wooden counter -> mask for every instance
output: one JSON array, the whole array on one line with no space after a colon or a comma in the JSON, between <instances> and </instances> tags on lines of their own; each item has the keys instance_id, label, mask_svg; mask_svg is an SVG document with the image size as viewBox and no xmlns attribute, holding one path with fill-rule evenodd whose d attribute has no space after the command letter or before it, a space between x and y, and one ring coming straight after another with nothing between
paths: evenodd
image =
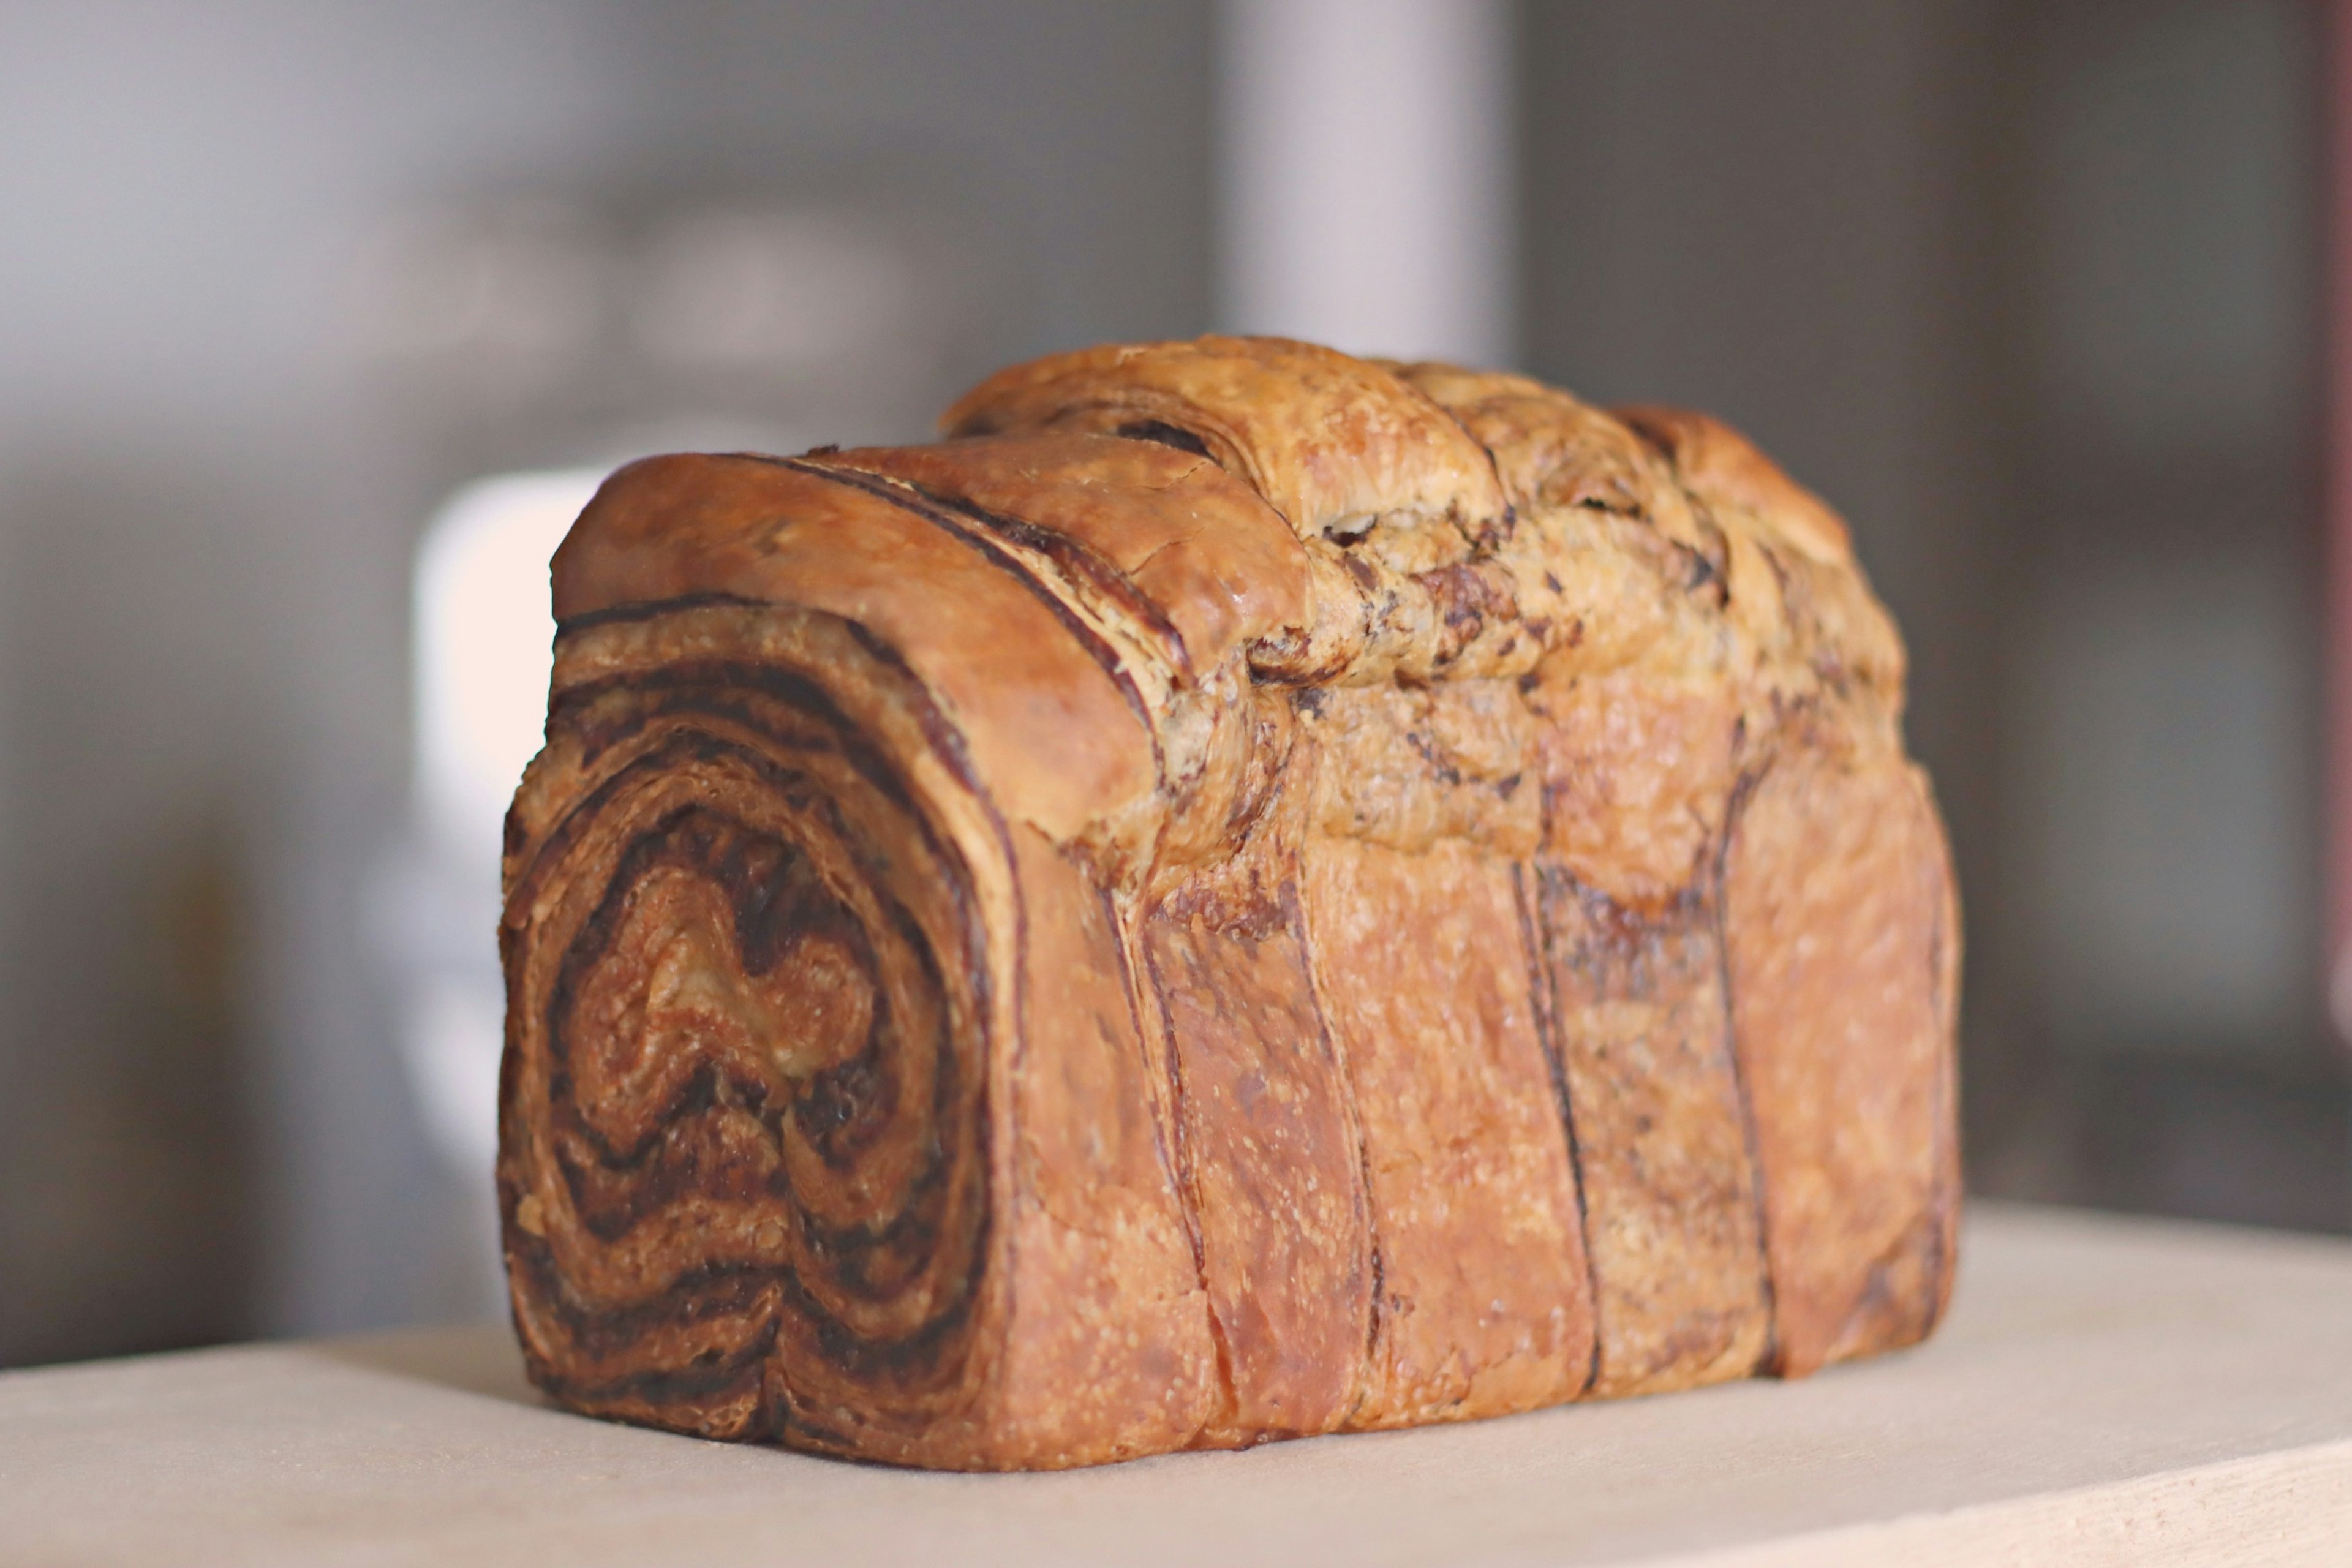
<instances>
[{"instance_id":1,"label":"wooden counter","mask_svg":"<svg viewBox=\"0 0 2352 1568\"><path fill-rule=\"evenodd\" d=\"M1351 1563L1793 1564L2132 1563L2352 1564L2352 1243L1979 1205L1952 1320L1927 1349L1789 1384L1767 1382L1447 1428L1317 1440L1051 1476L972 1477L901 1472L607 1426L545 1408L523 1382L503 1326L227 1349L0 1374L0 1564L768 1564Z\"/></svg>"}]
</instances>

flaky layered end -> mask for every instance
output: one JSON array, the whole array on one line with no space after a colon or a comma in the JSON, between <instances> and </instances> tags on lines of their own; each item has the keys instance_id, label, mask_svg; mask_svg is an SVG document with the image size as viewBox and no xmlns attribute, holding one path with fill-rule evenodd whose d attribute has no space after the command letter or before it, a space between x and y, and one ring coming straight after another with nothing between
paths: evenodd
<instances>
[{"instance_id":1,"label":"flaky layered end","mask_svg":"<svg viewBox=\"0 0 2352 1568\"><path fill-rule=\"evenodd\" d=\"M705 604L616 613L564 628L549 739L509 820L509 1008L499 1181L517 1321L533 1379L575 1408L719 1437L775 1436L798 1446L929 1464L970 1463L986 1416L991 1347L973 1334L992 1288L985 1040L1002 1025L985 941L992 827L918 681L845 622L820 614Z\"/></svg>"}]
</instances>

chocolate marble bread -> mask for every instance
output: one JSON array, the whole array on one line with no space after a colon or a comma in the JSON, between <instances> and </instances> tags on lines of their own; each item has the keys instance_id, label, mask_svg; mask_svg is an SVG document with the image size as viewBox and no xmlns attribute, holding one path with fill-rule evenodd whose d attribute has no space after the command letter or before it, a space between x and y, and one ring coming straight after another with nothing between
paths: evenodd
<instances>
[{"instance_id":1,"label":"chocolate marble bread","mask_svg":"<svg viewBox=\"0 0 2352 1568\"><path fill-rule=\"evenodd\" d=\"M1937 809L1900 737L1905 655L1832 512L1721 424L1666 409L1602 411L1522 377L1365 362L1295 342L1213 338L1065 354L997 374L954 407L935 447L645 459L611 477L554 558L557 651L547 740L510 813L502 941L509 990L499 1182L516 1321L533 1378L572 1408L676 1429L913 1465L974 1469L1070 1467L1160 1451L1456 1419L1815 1367L1918 1341L1941 1312L1955 1268L1954 892Z\"/></svg>"}]
</instances>

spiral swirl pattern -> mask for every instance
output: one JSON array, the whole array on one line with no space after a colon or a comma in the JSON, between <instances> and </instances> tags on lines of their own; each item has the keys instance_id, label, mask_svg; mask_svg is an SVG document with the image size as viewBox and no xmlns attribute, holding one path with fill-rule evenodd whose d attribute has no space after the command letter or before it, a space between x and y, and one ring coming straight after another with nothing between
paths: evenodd
<instances>
[{"instance_id":1,"label":"spiral swirl pattern","mask_svg":"<svg viewBox=\"0 0 2352 1568\"><path fill-rule=\"evenodd\" d=\"M985 1085L954 1042L988 1037L989 984L971 866L925 807L924 791L952 791L953 760L925 737L876 733L877 711L919 732L926 701L913 683L840 625L713 606L566 629L542 779L562 773L569 810L520 830L507 941L512 986L505 1163L519 1321L535 1363L575 1405L716 1436L787 1435L810 1446L867 1450L936 1437L971 1391L971 1321L987 1230ZM855 717L837 698L855 681L870 712Z\"/></svg>"}]
</instances>

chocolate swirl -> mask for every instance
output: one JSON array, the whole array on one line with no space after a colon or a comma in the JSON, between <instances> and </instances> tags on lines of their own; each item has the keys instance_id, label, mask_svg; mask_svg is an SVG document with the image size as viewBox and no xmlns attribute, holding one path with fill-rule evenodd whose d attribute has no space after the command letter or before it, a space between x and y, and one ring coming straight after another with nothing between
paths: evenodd
<instances>
[{"instance_id":1,"label":"chocolate swirl","mask_svg":"<svg viewBox=\"0 0 2352 1568\"><path fill-rule=\"evenodd\" d=\"M511 1033L503 1169L518 1317L535 1373L570 1404L719 1436L772 1436L860 1451L919 1439L971 1394L969 1327L982 1279L987 1224L984 1053L959 1054L957 1041L985 1041L992 1024L971 867L923 805L921 781L835 698L854 679L919 732L928 699L843 628L712 607L566 628L541 780L562 776L571 804L518 850L508 922ZM930 788L953 778L952 758L931 747ZM670 658L727 639L739 657Z\"/></svg>"}]
</instances>

